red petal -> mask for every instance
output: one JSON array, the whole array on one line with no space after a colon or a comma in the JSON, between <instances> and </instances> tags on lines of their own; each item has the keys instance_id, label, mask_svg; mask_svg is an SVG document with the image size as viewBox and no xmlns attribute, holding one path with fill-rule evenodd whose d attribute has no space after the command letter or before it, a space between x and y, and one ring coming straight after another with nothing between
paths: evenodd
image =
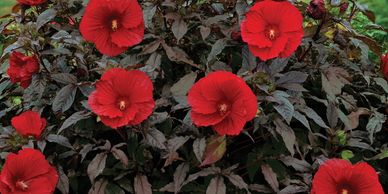
<instances>
[{"instance_id":1,"label":"red petal","mask_svg":"<svg viewBox=\"0 0 388 194\"><path fill-rule=\"evenodd\" d=\"M95 43L96 47L101 53L106 55L112 57L116 56L124 52L129 48L127 47L120 47L112 42L111 38L110 37L110 33L107 31L101 31L97 37L94 43Z\"/></svg>"},{"instance_id":2,"label":"red petal","mask_svg":"<svg viewBox=\"0 0 388 194\"><path fill-rule=\"evenodd\" d=\"M151 100L153 100L153 84L151 80L145 73L138 70L133 70L131 71L120 71L122 72L116 74L114 79L112 79L112 83L115 87L115 90L119 95L128 97L130 102L132 103L136 103L147 102Z\"/></svg>"},{"instance_id":3,"label":"red petal","mask_svg":"<svg viewBox=\"0 0 388 194\"><path fill-rule=\"evenodd\" d=\"M33 6L38 5L43 3L47 0L16 0L19 2L17 3Z\"/></svg>"},{"instance_id":4,"label":"red petal","mask_svg":"<svg viewBox=\"0 0 388 194\"><path fill-rule=\"evenodd\" d=\"M213 126L213 129L220 135L239 135L242 130L246 122L245 118L240 115L236 114L235 112L231 112L228 117L225 118L225 119L218 123Z\"/></svg>"},{"instance_id":5,"label":"red petal","mask_svg":"<svg viewBox=\"0 0 388 194\"><path fill-rule=\"evenodd\" d=\"M114 129L127 125L128 125L129 122L134 119L135 116L138 111L137 107L135 106L131 106L130 108L129 106L123 114L123 116L115 117L110 117L101 115L100 117L102 122L104 123L104 125L108 126Z\"/></svg>"},{"instance_id":6,"label":"red petal","mask_svg":"<svg viewBox=\"0 0 388 194\"><path fill-rule=\"evenodd\" d=\"M280 36L273 42L273 46L272 47L262 48L257 47L253 45L248 45L250 50L252 53L254 55L258 57L262 60L265 61L269 59L278 57L279 55L284 49L287 43L288 37L286 36Z\"/></svg>"},{"instance_id":7,"label":"red petal","mask_svg":"<svg viewBox=\"0 0 388 194\"><path fill-rule=\"evenodd\" d=\"M101 80L109 81L113 80L116 76L116 75L121 74L126 72L128 71L123 68L112 68L108 70L109 71L104 72L102 76L101 75Z\"/></svg>"},{"instance_id":8,"label":"red petal","mask_svg":"<svg viewBox=\"0 0 388 194\"><path fill-rule=\"evenodd\" d=\"M203 114L192 111L191 112L191 119L194 124L198 126L209 126L214 125L220 122L224 119L226 115L223 116L218 113L218 112L211 114Z\"/></svg>"},{"instance_id":9,"label":"red petal","mask_svg":"<svg viewBox=\"0 0 388 194\"><path fill-rule=\"evenodd\" d=\"M244 90L243 93L244 99L244 103L243 107L244 107L246 112L246 116L245 117L246 121L249 121L253 119L256 115L258 108L258 104L256 95L253 93L251 89L247 86L242 88Z\"/></svg>"},{"instance_id":10,"label":"red petal","mask_svg":"<svg viewBox=\"0 0 388 194\"><path fill-rule=\"evenodd\" d=\"M281 32L289 32L302 31L303 33L303 17L298 9L293 5L289 2L285 2L283 3L282 4L282 10L276 10L278 11L282 13L283 13L280 23L279 28Z\"/></svg>"},{"instance_id":11,"label":"red petal","mask_svg":"<svg viewBox=\"0 0 388 194\"><path fill-rule=\"evenodd\" d=\"M91 0L87 6L83 17L80 24L80 31L86 41L94 42L99 51L104 54L112 57L120 54L126 51L128 47L137 44L142 40L144 33L144 27L141 10L139 4L133 0ZM113 16L119 21L119 31L113 32L110 26L112 21L110 21Z\"/></svg>"},{"instance_id":12,"label":"red petal","mask_svg":"<svg viewBox=\"0 0 388 194\"><path fill-rule=\"evenodd\" d=\"M293 54L293 53L298 47L301 43L303 36L303 30L300 32L288 33L284 36L289 36L288 41L282 52L281 52L279 56L282 58L284 58L288 57Z\"/></svg>"},{"instance_id":13,"label":"red petal","mask_svg":"<svg viewBox=\"0 0 388 194\"><path fill-rule=\"evenodd\" d=\"M337 184L341 182L342 180L346 180L351 177L352 171L352 165L348 161L339 159L330 159L320 166L318 170L313 179L312 186L316 194L320 194L337 193Z\"/></svg>"},{"instance_id":14,"label":"red petal","mask_svg":"<svg viewBox=\"0 0 388 194\"><path fill-rule=\"evenodd\" d=\"M271 47L273 44L273 42L268 39L265 35L264 32L258 33L250 33L242 30L242 33L241 33L243 41L248 43L248 44L256 46L260 48Z\"/></svg>"},{"instance_id":15,"label":"red petal","mask_svg":"<svg viewBox=\"0 0 388 194\"><path fill-rule=\"evenodd\" d=\"M35 177L49 173L52 167L50 165L45 159L45 157L40 151L29 148L26 148L15 154L12 153L8 155L2 171L2 181L6 180L14 185L14 181L13 177L17 176L20 180L29 180Z\"/></svg>"},{"instance_id":16,"label":"red petal","mask_svg":"<svg viewBox=\"0 0 388 194\"><path fill-rule=\"evenodd\" d=\"M234 74L226 71L218 71L210 73L206 76L206 77L198 81L196 84L200 85L202 92L203 96L207 99L211 101L218 102L225 100L226 97L222 91L222 88L226 87L225 86L225 82L236 77Z\"/></svg>"},{"instance_id":17,"label":"red petal","mask_svg":"<svg viewBox=\"0 0 388 194\"><path fill-rule=\"evenodd\" d=\"M149 117L149 115L151 115L154 109L155 105L155 104L154 100L150 100L152 101L141 103L137 103L136 105L138 108L138 110L135 116L136 117L127 124L131 125L137 125L139 124Z\"/></svg>"},{"instance_id":18,"label":"red petal","mask_svg":"<svg viewBox=\"0 0 388 194\"><path fill-rule=\"evenodd\" d=\"M241 25L243 26L245 32L246 31L248 33L259 33L264 31L267 24L266 20L258 12L254 11L248 11L250 12L246 13L246 19L243 21Z\"/></svg>"},{"instance_id":19,"label":"red petal","mask_svg":"<svg viewBox=\"0 0 388 194\"><path fill-rule=\"evenodd\" d=\"M28 80L24 80L20 81L20 86L25 89L25 88L29 88L28 87L31 83L32 80L30 79L26 79Z\"/></svg>"},{"instance_id":20,"label":"red petal","mask_svg":"<svg viewBox=\"0 0 388 194\"><path fill-rule=\"evenodd\" d=\"M140 25L143 29L144 31L143 14L142 10L139 4L136 0L129 0L129 6L125 9L124 16L122 19L122 25L124 25L124 27L128 29L130 28L134 28ZM120 3L117 3L117 5L120 5ZM120 2L123 0L119 0Z\"/></svg>"},{"instance_id":21,"label":"red petal","mask_svg":"<svg viewBox=\"0 0 388 194\"><path fill-rule=\"evenodd\" d=\"M349 180L350 181L350 185L354 185L357 191L357 193L367 193L380 194L384 194L384 192L379 180L378 176L374 168L372 167L368 164L364 162L361 162L354 165L352 171L353 172Z\"/></svg>"},{"instance_id":22,"label":"red petal","mask_svg":"<svg viewBox=\"0 0 388 194\"><path fill-rule=\"evenodd\" d=\"M104 99L99 97L104 95L101 95L96 91L93 92L93 93L89 95L88 103L94 113L101 116L105 116L108 118L112 118L119 117L123 116L123 114L115 104L103 104L99 103L100 99ZM115 95L114 98L115 99L116 99Z\"/></svg>"},{"instance_id":23,"label":"red petal","mask_svg":"<svg viewBox=\"0 0 388 194\"><path fill-rule=\"evenodd\" d=\"M84 14L80 23L80 31L84 39L91 42L95 42L101 34L104 31L103 35L104 34L108 33L110 29L109 29L107 24L109 16L109 11L108 13L105 6L102 5L106 5L100 1L102 0L90 0L85 10Z\"/></svg>"},{"instance_id":24,"label":"red petal","mask_svg":"<svg viewBox=\"0 0 388 194\"><path fill-rule=\"evenodd\" d=\"M202 84L199 82L192 86L188 93L188 102L190 105L192 109L192 111L203 114L209 114L217 112L217 102L215 101L211 101L206 98L206 93L203 92L202 88Z\"/></svg>"},{"instance_id":25,"label":"red petal","mask_svg":"<svg viewBox=\"0 0 388 194\"><path fill-rule=\"evenodd\" d=\"M11 121L12 125L19 134L25 137L32 136L33 136L37 139L39 139L42 132L46 124L46 120L41 118L40 117L39 113L32 111L27 111L18 116L13 117Z\"/></svg>"},{"instance_id":26,"label":"red petal","mask_svg":"<svg viewBox=\"0 0 388 194\"><path fill-rule=\"evenodd\" d=\"M254 11L261 15L264 20L268 23L274 24L278 24L281 20L283 18L284 12L283 14L284 8L284 6L285 2L267 1L262 1L257 3L250 9L250 11Z\"/></svg>"},{"instance_id":27,"label":"red petal","mask_svg":"<svg viewBox=\"0 0 388 194\"><path fill-rule=\"evenodd\" d=\"M127 70L120 68L112 68L103 74L95 91L89 97L89 103L93 111L100 116L103 123L109 127L116 128L127 125L137 125L146 119L152 112L155 105L153 98L153 86L152 82L145 73L138 70L127 71ZM117 104L118 100L123 100L128 104L124 112L120 110Z\"/></svg>"},{"instance_id":28,"label":"red petal","mask_svg":"<svg viewBox=\"0 0 388 194\"><path fill-rule=\"evenodd\" d=\"M119 95L115 92L116 90L114 83L113 83L109 81L101 80L97 82L96 87L97 95L96 93L97 101L98 103L104 105L113 105L115 102L116 104L116 99L118 96Z\"/></svg>"},{"instance_id":29,"label":"red petal","mask_svg":"<svg viewBox=\"0 0 388 194\"><path fill-rule=\"evenodd\" d=\"M29 188L28 187L29 194L51 194L55 191L56 185L58 181L59 178L55 168L51 167L49 172L43 175L41 175L32 179L28 180Z\"/></svg>"},{"instance_id":30,"label":"red petal","mask_svg":"<svg viewBox=\"0 0 388 194\"><path fill-rule=\"evenodd\" d=\"M139 26L139 28L127 29L121 28L111 34L111 38L113 43L120 47L129 47L137 44L141 42L143 38L144 34L144 27L142 30Z\"/></svg>"}]
</instances>

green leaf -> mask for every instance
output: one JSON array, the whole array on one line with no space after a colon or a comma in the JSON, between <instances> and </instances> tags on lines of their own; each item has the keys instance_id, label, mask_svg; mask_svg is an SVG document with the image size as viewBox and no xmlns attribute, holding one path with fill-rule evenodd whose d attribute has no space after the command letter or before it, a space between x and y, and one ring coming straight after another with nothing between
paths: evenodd
<instances>
[{"instance_id":1,"label":"green leaf","mask_svg":"<svg viewBox=\"0 0 388 194\"><path fill-rule=\"evenodd\" d=\"M108 183L108 184L105 190L105 194L125 194L125 191L121 188L115 184L111 183Z\"/></svg>"},{"instance_id":2,"label":"green leaf","mask_svg":"<svg viewBox=\"0 0 388 194\"><path fill-rule=\"evenodd\" d=\"M352 151L348 150L343 150L341 153L341 158L347 160L349 160L354 157L354 155Z\"/></svg>"},{"instance_id":3,"label":"green leaf","mask_svg":"<svg viewBox=\"0 0 388 194\"><path fill-rule=\"evenodd\" d=\"M346 137L346 132L343 130L338 130L336 133L337 138L338 138L340 146L341 145L346 145L347 135Z\"/></svg>"}]
</instances>

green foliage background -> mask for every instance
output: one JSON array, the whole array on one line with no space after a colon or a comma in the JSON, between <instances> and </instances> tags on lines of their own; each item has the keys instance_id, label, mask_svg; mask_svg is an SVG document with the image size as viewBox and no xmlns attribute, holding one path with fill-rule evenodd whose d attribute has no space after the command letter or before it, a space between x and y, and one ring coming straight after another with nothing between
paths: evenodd
<instances>
[{"instance_id":1,"label":"green foliage background","mask_svg":"<svg viewBox=\"0 0 388 194\"><path fill-rule=\"evenodd\" d=\"M388 0L361 0L360 2L367 4L372 11L376 14L376 22L386 28L388 27L388 12L386 9L387 3L388 5Z\"/></svg>"},{"instance_id":2,"label":"green foliage background","mask_svg":"<svg viewBox=\"0 0 388 194\"><path fill-rule=\"evenodd\" d=\"M13 5L15 4L16 0L1 0L0 3L0 15L3 15L9 13L12 8Z\"/></svg>"}]
</instances>

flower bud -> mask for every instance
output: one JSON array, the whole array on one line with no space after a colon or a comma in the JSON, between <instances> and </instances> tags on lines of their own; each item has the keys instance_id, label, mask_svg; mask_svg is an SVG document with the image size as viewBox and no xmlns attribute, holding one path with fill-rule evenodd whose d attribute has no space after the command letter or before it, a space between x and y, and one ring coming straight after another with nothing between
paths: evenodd
<instances>
[{"instance_id":1,"label":"flower bud","mask_svg":"<svg viewBox=\"0 0 388 194\"><path fill-rule=\"evenodd\" d=\"M240 41L241 39L241 32L239 31L232 31L231 34L231 39L236 41Z\"/></svg>"},{"instance_id":2,"label":"flower bud","mask_svg":"<svg viewBox=\"0 0 388 194\"><path fill-rule=\"evenodd\" d=\"M345 13L349 5L349 2L345 2L341 4L340 7L340 12L341 14Z\"/></svg>"},{"instance_id":3,"label":"flower bud","mask_svg":"<svg viewBox=\"0 0 388 194\"><path fill-rule=\"evenodd\" d=\"M387 81L388 79L388 53L385 53L387 54L381 56L381 70Z\"/></svg>"},{"instance_id":4,"label":"flower bud","mask_svg":"<svg viewBox=\"0 0 388 194\"><path fill-rule=\"evenodd\" d=\"M307 8L306 13L307 11L307 15L314 19L319 20L323 19L325 17L326 11L325 4L324 0L312 0Z\"/></svg>"}]
</instances>

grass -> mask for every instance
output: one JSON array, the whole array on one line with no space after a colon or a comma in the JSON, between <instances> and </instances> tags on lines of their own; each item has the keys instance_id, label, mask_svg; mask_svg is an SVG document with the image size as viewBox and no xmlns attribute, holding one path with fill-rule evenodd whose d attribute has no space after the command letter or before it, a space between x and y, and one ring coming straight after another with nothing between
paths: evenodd
<instances>
[{"instance_id":1,"label":"grass","mask_svg":"<svg viewBox=\"0 0 388 194\"><path fill-rule=\"evenodd\" d=\"M388 4L388 0L360 0L361 3L364 3L369 6L367 7L374 12L376 16L376 23L381 25L385 27L386 28L388 28L388 10L387 12L386 7Z\"/></svg>"},{"instance_id":2,"label":"grass","mask_svg":"<svg viewBox=\"0 0 388 194\"><path fill-rule=\"evenodd\" d=\"M16 0L0 0L0 16L7 14L11 12L12 8L16 3Z\"/></svg>"}]
</instances>

